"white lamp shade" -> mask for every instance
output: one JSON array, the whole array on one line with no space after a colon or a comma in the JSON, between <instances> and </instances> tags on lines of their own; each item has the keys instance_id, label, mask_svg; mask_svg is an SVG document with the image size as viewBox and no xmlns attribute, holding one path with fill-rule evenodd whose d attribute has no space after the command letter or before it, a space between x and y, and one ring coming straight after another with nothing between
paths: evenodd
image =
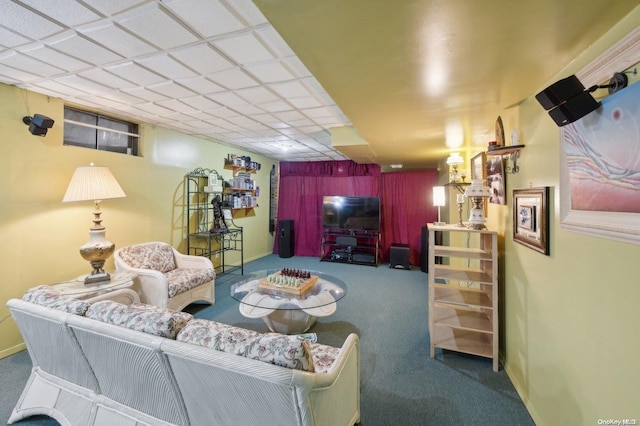
<instances>
[{"instance_id":1,"label":"white lamp shade","mask_svg":"<svg viewBox=\"0 0 640 426\"><path fill-rule=\"evenodd\" d=\"M443 186L434 186L433 189L433 205L436 206L445 206L445 187Z\"/></svg>"},{"instance_id":2,"label":"white lamp shade","mask_svg":"<svg viewBox=\"0 0 640 426\"><path fill-rule=\"evenodd\" d=\"M459 153L452 153L447 159L447 165L452 166L457 166L463 163L464 163L464 159L462 157Z\"/></svg>"},{"instance_id":3,"label":"white lamp shade","mask_svg":"<svg viewBox=\"0 0 640 426\"><path fill-rule=\"evenodd\" d=\"M66 192L62 201L65 202L90 201L95 201L118 198L124 198L126 195L111 172L107 167L90 165L77 167L72 177Z\"/></svg>"},{"instance_id":4,"label":"white lamp shade","mask_svg":"<svg viewBox=\"0 0 640 426\"><path fill-rule=\"evenodd\" d=\"M481 180L473 180L471 186L467 187L464 193L465 197L489 197L492 195L489 187L483 185Z\"/></svg>"}]
</instances>

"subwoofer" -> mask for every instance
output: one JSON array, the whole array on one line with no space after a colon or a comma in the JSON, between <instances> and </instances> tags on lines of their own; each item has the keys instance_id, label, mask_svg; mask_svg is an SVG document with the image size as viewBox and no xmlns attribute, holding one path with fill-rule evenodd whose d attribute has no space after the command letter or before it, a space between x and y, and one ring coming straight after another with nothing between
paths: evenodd
<instances>
[{"instance_id":1,"label":"subwoofer","mask_svg":"<svg viewBox=\"0 0 640 426\"><path fill-rule=\"evenodd\" d=\"M284 258L288 258L294 256L294 233L293 220L280 220L279 225L279 257Z\"/></svg>"}]
</instances>

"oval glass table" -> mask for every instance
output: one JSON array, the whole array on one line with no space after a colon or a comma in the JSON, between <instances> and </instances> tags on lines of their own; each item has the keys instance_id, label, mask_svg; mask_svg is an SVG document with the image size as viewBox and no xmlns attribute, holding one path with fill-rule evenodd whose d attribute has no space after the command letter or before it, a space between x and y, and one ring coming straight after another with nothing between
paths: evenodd
<instances>
[{"instance_id":1,"label":"oval glass table","mask_svg":"<svg viewBox=\"0 0 640 426\"><path fill-rule=\"evenodd\" d=\"M345 296L347 292L346 284L342 280L330 275L314 271L308 271L313 276L317 276L318 280L312 287L301 295L297 295L276 289L268 289L260 288L259 281L280 270L261 270L241 277L231 283L230 290L231 297L240 303L239 310L242 315L248 318L261 318L271 331L286 334L297 334L306 332L315 322L317 317L323 317L333 314L337 308L337 302Z\"/></svg>"}]
</instances>

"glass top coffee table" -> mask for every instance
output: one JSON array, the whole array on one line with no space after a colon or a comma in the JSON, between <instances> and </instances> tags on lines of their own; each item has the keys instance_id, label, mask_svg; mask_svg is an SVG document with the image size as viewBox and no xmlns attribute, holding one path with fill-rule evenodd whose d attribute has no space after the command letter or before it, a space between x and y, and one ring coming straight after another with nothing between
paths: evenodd
<instances>
[{"instance_id":1,"label":"glass top coffee table","mask_svg":"<svg viewBox=\"0 0 640 426\"><path fill-rule=\"evenodd\" d=\"M314 323L317 317L323 317L333 314L337 308L337 302L345 296L347 292L346 284L341 280L330 275L314 271L309 271L312 276L317 276L318 280L312 287L301 295L291 294L283 290L273 289L262 289L259 285L260 280L280 270L262 270L241 277L231 283L230 294L232 298L240 302L239 309L241 314L248 318L261 318L271 331L286 334L298 334L307 331Z\"/></svg>"}]
</instances>

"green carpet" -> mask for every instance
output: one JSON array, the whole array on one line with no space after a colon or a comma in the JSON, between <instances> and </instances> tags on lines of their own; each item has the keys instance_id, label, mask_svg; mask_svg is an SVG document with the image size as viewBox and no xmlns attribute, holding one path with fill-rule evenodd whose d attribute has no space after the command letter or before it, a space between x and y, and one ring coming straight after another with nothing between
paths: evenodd
<instances>
[{"instance_id":1,"label":"green carpet","mask_svg":"<svg viewBox=\"0 0 640 426\"><path fill-rule=\"evenodd\" d=\"M352 332L359 335L361 347L361 425L382 425L534 425L525 407L503 369L495 373L489 359L447 351L437 350L435 359L429 358L429 342L427 318L427 275L414 266L411 271L389 268L387 264L376 267L323 262L313 257L281 258L275 254L245 264L245 273L265 269L293 268L320 271L339 277L347 284L348 293L338 304L337 312L329 317L319 318L309 332L316 332L320 343L341 347L346 336ZM191 305L185 310L200 318L210 319L262 332L268 331L263 321L245 318L238 312L238 303L229 297L229 286L235 275L228 275L216 278L216 305ZM0 420L7 419L29 375L30 363L28 356L25 352L0 360L0 374L2 378ZM43 416L22 421L19 425L56 425L54 421ZM5 378L10 374L11 384L5 385Z\"/></svg>"}]
</instances>

